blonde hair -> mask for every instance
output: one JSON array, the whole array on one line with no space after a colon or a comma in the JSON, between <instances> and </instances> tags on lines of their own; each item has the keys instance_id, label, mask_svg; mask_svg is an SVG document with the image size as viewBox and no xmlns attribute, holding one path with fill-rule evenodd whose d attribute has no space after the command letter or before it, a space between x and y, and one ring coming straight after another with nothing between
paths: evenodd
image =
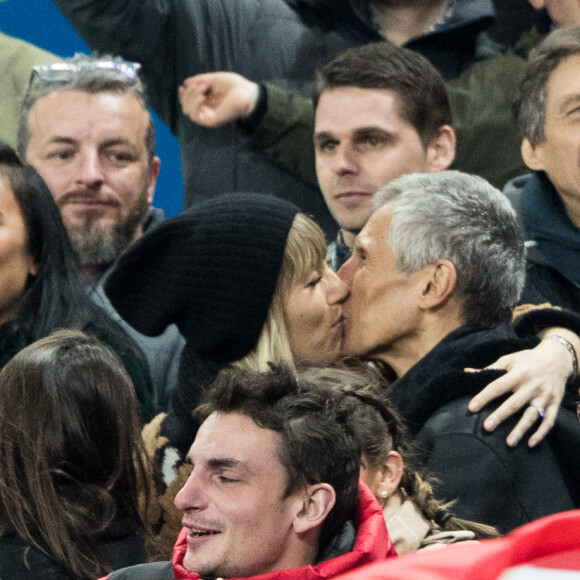
<instances>
[{"instance_id":1,"label":"blonde hair","mask_svg":"<svg viewBox=\"0 0 580 580\"><path fill-rule=\"evenodd\" d=\"M326 243L323 231L313 220L301 213L297 213L288 234L280 272L276 288L262 331L255 347L248 355L230 364L231 367L263 372L269 370L269 363L284 363L294 369L294 362L290 344L284 307L285 298L292 287L298 283L305 282L309 275L323 264L326 256Z\"/></svg>"}]
</instances>

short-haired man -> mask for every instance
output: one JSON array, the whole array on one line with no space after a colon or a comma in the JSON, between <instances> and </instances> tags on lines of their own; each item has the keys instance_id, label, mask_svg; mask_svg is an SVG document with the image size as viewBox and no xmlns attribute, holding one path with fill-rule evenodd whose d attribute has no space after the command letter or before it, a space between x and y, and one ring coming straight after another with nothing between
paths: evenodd
<instances>
[{"instance_id":1,"label":"short-haired man","mask_svg":"<svg viewBox=\"0 0 580 580\"><path fill-rule=\"evenodd\" d=\"M526 234L530 264L524 297L527 302L550 302L580 312L580 164L578 160L580 151L580 27L555 30L530 54L514 109L523 140L521 151L526 164L534 173L507 185L506 193L517 210Z\"/></svg>"},{"instance_id":2,"label":"short-haired man","mask_svg":"<svg viewBox=\"0 0 580 580\"><path fill-rule=\"evenodd\" d=\"M455 135L451 125L451 110L444 81L440 74L423 56L409 49L398 47L386 42L377 42L347 50L319 70L315 102L314 138L317 180L328 209L340 227L336 241L330 244L327 258L331 267L337 270L349 256L356 235L370 215L370 199L379 188L395 178L407 173L444 170L450 166L455 156ZM200 123L211 127L242 116L249 111L259 116L262 108L260 102L265 96L264 87L259 100L258 85L231 73L210 73L191 80L179 91L184 112ZM310 142L312 133L309 123L300 134ZM306 151L301 138L300 143L286 155Z\"/></svg>"},{"instance_id":3,"label":"short-haired man","mask_svg":"<svg viewBox=\"0 0 580 580\"><path fill-rule=\"evenodd\" d=\"M18 145L19 154L36 168L48 185L59 208L84 276L89 283L100 278L126 248L143 233L144 222L151 204L160 167L160 160L155 155L155 128L145 100L144 88L137 75L138 65L117 60L78 55L72 59L53 65L35 67L22 107L19 126Z\"/></svg>"},{"instance_id":4,"label":"short-haired man","mask_svg":"<svg viewBox=\"0 0 580 580\"><path fill-rule=\"evenodd\" d=\"M77 55L58 63L35 67L22 105L18 134L18 149L21 157L36 168L47 184L59 209L81 269L83 279L92 298L120 321L104 294L102 287L105 278L121 254L150 227L163 218L161 210L150 208L160 167L160 160L155 154L155 131L153 121L148 110L143 85L138 76L139 65L113 58ZM178 357L182 341L176 329L172 328L159 339L152 339L130 331L147 356L159 404L163 404L168 382L174 383L177 375Z\"/></svg>"},{"instance_id":5,"label":"short-haired man","mask_svg":"<svg viewBox=\"0 0 580 580\"><path fill-rule=\"evenodd\" d=\"M361 230L369 216L371 198L378 189L401 175L417 172L440 171L449 168L455 156L455 135L451 126L451 113L443 79L424 57L408 49L398 48L386 43L373 43L347 50L318 72L314 134L317 179L327 205L340 227L337 241L329 246L328 260L334 269L338 269L350 254L356 234Z\"/></svg>"},{"instance_id":6,"label":"short-haired man","mask_svg":"<svg viewBox=\"0 0 580 580\"><path fill-rule=\"evenodd\" d=\"M175 545L173 562L146 564L114 572L109 579L226 578L244 578L260 575L260 580L279 580L329 578L357 567L396 554L387 534L381 508L364 484L359 487L360 447L346 422L347 416L341 403L344 396L333 390L315 386L282 369L267 373L235 370L223 371L207 393L199 412L204 419L188 455L193 468L189 478L175 499L176 506L183 510L183 529Z\"/></svg>"},{"instance_id":7,"label":"short-haired man","mask_svg":"<svg viewBox=\"0 0 580 580\"><path fill-rule=\"evenodd\" d=\"M391 366L398 378L391 396L425 455L427 467L441 482L441 495L459 502L453 507L458 516L494 525L504 532L537 517L574 508L579 490L573 475L576 463L565 451L576 446L571 438L566 449L552 448L559 426L533 450L523 445L512 449L505 445L505 437L516 421L513 417L489 434L481 426L497 403L472 416L465 410L470 397L498 376L498 370L487 369L476 374L465 372L465 367L480 368L493 362L496 357L536 345L538 338L518 339L509 323L523 286L525 275L525 250L516 216L507 199L483 179L454 171L403 176L379 191L373 201L374 212L356 239L353 255L338 273L350 286L350 294L344 304L346 352L366 356ZM543 418L543 410L533 401L523 415ZM555 341L568 343L562 336L554 336Z\"/></svg>"}]
</instances>

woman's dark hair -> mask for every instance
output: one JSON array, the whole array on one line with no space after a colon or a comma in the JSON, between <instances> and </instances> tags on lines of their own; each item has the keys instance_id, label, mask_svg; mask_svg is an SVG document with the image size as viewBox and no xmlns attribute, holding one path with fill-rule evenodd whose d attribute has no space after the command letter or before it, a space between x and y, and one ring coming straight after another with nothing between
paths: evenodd
<instances>
[{"instance_id":1,"label":"woman's dark hair","mask_svg":"<svg viewBox=\"0 0 580 580\"><path fill-rule=\"evenodd\" d=\"M28 251L34 262L36 273L29 275L18 304L18 314L14 326L15 330L11 352L2 352L0 366L14 352L60 328L71 328L87 332L103 340L112 347L119 356L138 360L146 376L136 377L150 382L145 357L137 345L131 338L106 312L96 305L86 293L80 281L76 258L58 209L49 190L41 177L33 167L22 164L13 149L0 141L0 179L13 193L25 223Z\"/></svg>"},{"instance_id":2,"label":"woman's dark hair","mask_svg":"<svg viewBox=\"0 0 580 580\"><path fill-rule=\"evenodd\" d=\"M390 451L396 451L402 456L404 463L403 473L399 486L399 491L404 499L410 499L421 512L426 519L435 522L441 530L451 531L458 530L468 530L474 532L476 539L494 538L500 536L493 527L455 517L450 509L454 502L443 502L434 496L433 485L434 479L421 468L413 445L408 436L402 419L388 398L389 385L370 367L352 360L342 368L335 367L323 368L314 367L305 369L302 374L307 380L324 388L334 388L346 395L345 406L349 419L349 425L358 440L362 454L361 463L364 468L371 469L382 466L386 461Z\"/></svg>"},{"instance_id":3,"label":"woman's dark hair","mask_svg":"<svg viewBox=\"0 0 580 580\"><path fill-rule=\"evenodd\" d=\"M78 278L76 260L58 209L54 202L51 194L43 180L34 168L22 164L12 148L0 141L0 177L11 190L21 210L27 233L27 247L36 267L36 275L30 275L25 287L19 304L18 327L26 339L27 343L47 335L57 328L68 327L82 328L95 314L96 309L85 294Z\"/></svg>"},{"instance_id":4,"label":"woman's dark hair","mask_svg":"<svg viewBox=\"0 0 580 580\"><path fill-rule=\"evenodd\" d=\"M147 473L148 465L140 434L140 425L136 398L131 381L118 357L95 338L77 331L63 330L54 333L26 347L7 363L0 376L0 534L15 533L29 545L54 559L75 578L97 578L110 571L103 562L101 533L118 517L137 533L145 533L139 513L139 492L148 500Z\"/></svg>"}]
</instances>

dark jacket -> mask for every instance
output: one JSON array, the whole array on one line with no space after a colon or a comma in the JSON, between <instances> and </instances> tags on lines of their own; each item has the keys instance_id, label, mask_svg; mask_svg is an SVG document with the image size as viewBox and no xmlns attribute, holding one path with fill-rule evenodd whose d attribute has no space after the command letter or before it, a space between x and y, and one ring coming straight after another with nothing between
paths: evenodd
<instances>
[{"instance_id":1,"label":"dark jacket","mask_svg":"<svg viewBox=\"0 0 580 580\"><path fill-rule=\"evenodd\" d=\"M59 562L36 549L14 534L8 534L0 538L0 579L8 580L77 580ZM143 536L132 528L128 522L116 521L102 535L102 545L103 561L109 569L113 570L143 562L146 558Z\"/></svg>"},{"instance_id":2,"label":"dark jacket","mask_svg":"<svg viewBox=\"0 0 580 580\"><path fill-rule=\"evenodd\" d=\"M524 442L514 448L507 447L505 440L519 417L509 419L489 434L481 424L500 403L493 403L475 415L467 410L469 399L502 373L493 369L475 374L463 372L465 367L481 368L496 361L499 356L535 346L537 338L518 339L511 327L502 326L492 330L478 330L467 327L459 328L446 337L395 384L391 398L402 414L430 472L439 480L437 496L449 500L458 499L453 509L458 517L494 525L503 533L532 520L549 514L579 507L578 501L579 481L574 471L578 469L568 465L570 459L568 449L580 449L580 430L572 408L562 407L555 427L547 439L531 450ZM569 441L562 449L558 442L558 434L564 428ZM576 430L569 429L572 419L576 424Z\"/></svg>"},{"instance_id":3,"label":"dark jacket","mask_svg":"<svg viewBox=\"0 0 580 580\"><path fill-rule=\"evenodd\" d=\"M147 336L137 331L124 320L115 309L106 294L104 288L105 281L116 266L116 262L97 280L85 289L95 304L101 308L133 339L144 355L147 362L151 378L155 413L165 411L167 407L170 393L174 390L177 384L180 359L185 342L175 325L170 325L158 336ZM150 206L143 227L144 236L148 234L166 219L164 213L161 209ZM150 420L153 415L148 416Z\"/></svg>"},{"instance_id":4,"label":"dark jacket","mask_svg":"<svg viewBox=\"0 0 580 580\"><path fill-rule=\"evenodd\" d=\"M141 419L144 424L154 417L153 390L147 365L142 353L138 351L132 341L117 324L103 315L88 321L85 325L78 329L94 336L107 345L119 357L131 379L138 399ZM9 322L0 327L0 370L18 352L33 342L21 332L13 328L13 324Z\"/></svg>"},{"instance_id":5,"label":"dark jacket","mask_svg":"<svg viewBox=\"0 0 580 580\"><path fill-rule=\"evenodd\" d=\"M542 172L522 176L511 181L506 185L504 192L515 209L526 236L526 254L528 262L526 281L521 303L541 304L546 302L580 313L580 230L571 222L557 193L547 176Z\"/></svg>"},{"instance_id":6,"label":"dark jacket","mask_svg":"<svg viewBox=\"0 0 580 580\"><path fill-rule=\"evenodd\" d=\"M268 81L309 92L316 67L328 61L347 48L382 39L372 20L367 0L169 0L162 2L155 0L54 0L63 12L93 49L116 54L143 63L143 74L153 106L180 141L186 206L221 193L235 191L253 191L274 193L295 202L303 211L314 216L328 234L334 235L336 227L318 190L272 165L255 152L247 151L236 141L234 125L228 125L218 129L205 129L197 126L182 114L177 95L177 88L185 78L202 72L225 70L237 72L255 81ZM408 46L425 54L449 78L456 76L478 56L480 31L492 22L494 4L489 0L456 0L454 16L442 30L412 40Z\"/></svg>"}]
</instances>

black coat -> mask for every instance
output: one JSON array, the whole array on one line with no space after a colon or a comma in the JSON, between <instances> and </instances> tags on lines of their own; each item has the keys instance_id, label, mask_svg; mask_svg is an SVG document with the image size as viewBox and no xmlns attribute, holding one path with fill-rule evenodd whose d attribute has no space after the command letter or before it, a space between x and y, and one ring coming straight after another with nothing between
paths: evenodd
<instances>
[{"instance_id":1,"label":"black coat","mask_svg":"<svg viewBox=\"0 0 580 580\"><path fill-rule=\"evenodd\" d=\"M30 547L28 543L15 534L7 534L0 538L0 579L5 580L78 580L75 576L71 575L58 561L48 556L39 550ZM112 523L102 536L102 547L103 561L108 569L115 570L144 562L146 557L143 535L135 530L133 525L128 522L118 521Z\"/></svg>"},{"instance_id":2,"label":"black coat","mask_svg":"<svg viewBox=\"0 0 580 580\"><path fill-rule=\"evenodd\" d=\"M530 195L541 195L544 203L538 209L543 219L553 220L559 215L563 224L554 224L553 234L563 236L557 252L565 255L571 251L572 239L564 236L564 232L575 228L565 216L562 204L555 189L544 172L538 172L533 174L527 174L511 180L504 188L504 192L515 210L526 236L527 244L526 254L527 258L526 283L520 300L520 304L539 304L548 303L580 313L580 286L568 277L551 262L550 255L543 250L543 239L535 239L534 235L526 230L526 219L524 211L524 203L529 203ZM580 231L576 228L575 248L580 243L578 233Z\"/></svg>"},{"instance_id":3,"label":"black coat","mask_svg":"<svg viewBox=\"0 0 580 580\"><path fill-rule=\"evenodd\" d=\"M458 500L453 509L457 516L494 525L503 533L532 520L553 513L580 507L578 502L579 488L577 461L570 462L580 451L580 426L571 408L562 407L555 427L546 440L531 450L524 441L515 448L506 446L506 437L519 418L519 414L503 423L491 434L483 429L482 423L499 404L494 402L479 413L473 414L466 408L469 400L503 372L490 370L475 374L463 372L464 367L481 368L496 361L502 355L533 347L539 340L535 338L519 339L510 326L489 330L479 330L463 327L451 333L395 384L392 395L393 401L406 420L412 436L419 447L426 466L439 481L437 496L449 500Z\"/></svg>"}]
</instances>

